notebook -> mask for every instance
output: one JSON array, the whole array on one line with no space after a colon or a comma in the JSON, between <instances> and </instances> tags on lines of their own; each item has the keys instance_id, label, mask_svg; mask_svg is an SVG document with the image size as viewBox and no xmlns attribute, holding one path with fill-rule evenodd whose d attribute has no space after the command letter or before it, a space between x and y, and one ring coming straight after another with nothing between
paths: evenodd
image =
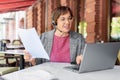
<instances>
[{"instance_id":1,"label":"notebook","mask_svg":"<svg viewBox=\"0 0 120 80\"><path fill-rule=\"evenodd\" d=\"M75 66L74 65L72 66L66 66L65 69L81 73L89 72L93 71L97 71L109 69L115 68L114 67L117 57L120 47L120 42L111 42L109 43L100 43L86 44L83 52L83 58L80 65L78 66L79 65Z\"/></svg>"}]
</instances>

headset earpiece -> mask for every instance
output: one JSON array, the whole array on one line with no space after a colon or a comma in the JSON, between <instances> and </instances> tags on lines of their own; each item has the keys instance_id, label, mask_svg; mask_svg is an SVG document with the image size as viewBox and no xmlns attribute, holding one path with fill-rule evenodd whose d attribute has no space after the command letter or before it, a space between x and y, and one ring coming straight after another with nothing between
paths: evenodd
<instances>
[{"instance_id":1,"label":"headset earpiece","mask_svg":"<svg viewBox=\"0 0 120 80\"><path fill-rule=\"evenodd\" d=\"M52 25L55 26L57 25L55 21L53 19L52 21Z\"/></svg>"}]
</instances>

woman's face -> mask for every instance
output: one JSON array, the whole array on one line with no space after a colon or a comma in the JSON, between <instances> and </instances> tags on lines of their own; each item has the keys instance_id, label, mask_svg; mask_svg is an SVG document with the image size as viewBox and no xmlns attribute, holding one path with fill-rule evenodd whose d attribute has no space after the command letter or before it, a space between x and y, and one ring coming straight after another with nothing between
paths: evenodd
<instances>
[{"instance_id":1,"label":"woman's face","mask_svg":"<svg viewBox=\"0 0 120 80\"><path fill-rule=\"evenodd\" d=\"M67 33L68 32L70 31L72 22L73 21L71 16L69 12L63 15L59 15L61 16L57 19L57 28L63 32Z\"/></svg>"}]
</instances>

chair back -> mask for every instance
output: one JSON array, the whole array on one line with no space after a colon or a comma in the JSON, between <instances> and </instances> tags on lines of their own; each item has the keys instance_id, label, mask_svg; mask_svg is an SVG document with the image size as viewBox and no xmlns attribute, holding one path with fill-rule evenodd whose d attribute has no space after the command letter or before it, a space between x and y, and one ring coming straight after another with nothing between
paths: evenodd
<instances>
[{"instance_id":1,"label":"chair back","mask_svg":"<svg viewBox=\"0 0 120 80\"><path fill-rule=\"evenodd\" d=\"M12 44L15 45L22 45L22 44L21 40L13 40Z\"/></svg>"},{"instance_id":2,"label":"chair back","mask_svg":"<svg viewBox=\"0 0 120 80\"><path fill-rule=\"evenodd\" d=\"M11 42L9 39L2 39L2 41L1 39L2 43L6 43L7 44Z\"/></svg>"}]
</instances>

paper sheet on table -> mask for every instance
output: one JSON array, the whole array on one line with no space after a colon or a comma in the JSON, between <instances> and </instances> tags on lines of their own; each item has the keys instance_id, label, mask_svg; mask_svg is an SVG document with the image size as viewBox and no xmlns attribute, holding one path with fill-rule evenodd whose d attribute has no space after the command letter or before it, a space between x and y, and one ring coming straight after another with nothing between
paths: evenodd
<instances>
[{"instance_id":1,"label":"paper sheet on table","mask_svg":"<svg viewBox=\"0 0 120 80\"><path fill-rule=\"evenodd\" d=\"M18 33L25 48L32 56L34 58L44 58L49 60L49 57L43 46L41 41L35 29L36 28L33 28L29 29L20 29L19 28Z\"/></svg>"}]
</instances>

